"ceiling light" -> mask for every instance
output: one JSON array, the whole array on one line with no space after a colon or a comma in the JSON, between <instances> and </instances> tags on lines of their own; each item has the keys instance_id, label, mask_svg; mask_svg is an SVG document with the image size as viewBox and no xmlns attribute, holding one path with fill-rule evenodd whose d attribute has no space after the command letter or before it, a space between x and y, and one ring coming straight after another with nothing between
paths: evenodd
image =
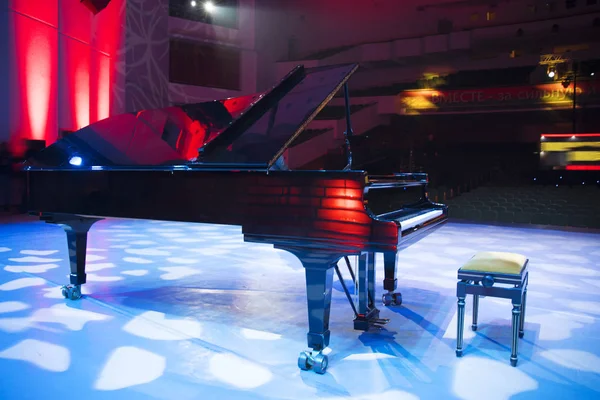
<instances>
[{"instance_id":1,"label":"ceiling light","mask_svg":"<svg viewBox=\"0 0 600 400\"><path fill-rule=\"evenodd\" d=\"M206 1L204 4L204 8L206 12L211 13L213 13L216 9L216 7L213 2L209 1Z\"/></svg>"}]
</instances>

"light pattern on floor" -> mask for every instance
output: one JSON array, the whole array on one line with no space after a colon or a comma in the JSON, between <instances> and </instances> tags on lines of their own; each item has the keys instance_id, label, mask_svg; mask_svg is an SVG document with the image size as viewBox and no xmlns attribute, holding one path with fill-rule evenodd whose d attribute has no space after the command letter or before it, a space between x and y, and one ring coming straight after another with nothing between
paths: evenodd
<instances>
[{"instance_id":1,"label":"light pattern on floor","mask_svg":"<svg viewBox=\"0 0 600 400\"><path fill-rule=\"evenodd\" d=\"M76 302L63 300L59 286L67 282L68 260L65 234L57 227L27 220L0 225L0 368L2 375L0 398L81 398L154 399L267 399L348 398L385 400L442 398L447 399L570 398L599 398L600 390L600 234L449 223L401 253L399 260L399 286L405 302L398 308L381 307L381 317L392 319L384 331L363 333L352 330L352 313L338 281L334 282L331 329L330 367L326 376L298 370L296 363L298 353L306 348L307 319L303 268L294 256L266 245L244 243L239 227L148 221L101 221L91 229L87 258L88 284L82 288L86 297ZM468 297L464 357L458 360L454 354L456 334L456 269L477 251L518 251L530 257L530 280L525 336L520 342L518 368L509 366L511 302L492 298L481 299L479 332L469 330L472 300ZM382 258L377 258L378 290L381 294Z\"/></svg>"}]
</instances>

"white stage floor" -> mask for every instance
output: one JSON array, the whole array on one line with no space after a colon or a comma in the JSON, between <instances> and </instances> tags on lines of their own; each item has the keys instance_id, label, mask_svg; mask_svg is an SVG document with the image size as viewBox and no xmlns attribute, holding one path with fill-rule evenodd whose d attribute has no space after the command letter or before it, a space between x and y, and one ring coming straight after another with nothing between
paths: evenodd
<instances>
[{"instance_id":1,"label":"white stage floor","mask_svg":"<svg viewBox=\"0 0 600 400\"><path fill-rule=\"evenodd\" d=\"M325 376L297 369L297 356L306 346L307 321L304 272L296 257L268 246L244 243L239 227L141 221L103 221L93 226L88 243L88 283L84 287L85 298L79 301L64 300L59 291L69 272L65 233L58 226L15 220L0 224L0 399L240 399L330 399L345 398L389 400L416 399L571 399L600 398L600 238L598 234L449 223L400 254L399 287L405 303L398 308L386 308L378 302L382 318L392 319L384 331L364 333L352 330L352 312L337 280L334 285L331 321L330 366ZM488 298L481 299L479 332L470 331L472 298L467 299L464 357L455 358L456 316L456 269L479 250L522 252L530 258L530 277L524 338L519 341L519 367L509 366L511 301ZM383 262L378 257L378 296L380 300Z\"/></svg>"}]
</instances>

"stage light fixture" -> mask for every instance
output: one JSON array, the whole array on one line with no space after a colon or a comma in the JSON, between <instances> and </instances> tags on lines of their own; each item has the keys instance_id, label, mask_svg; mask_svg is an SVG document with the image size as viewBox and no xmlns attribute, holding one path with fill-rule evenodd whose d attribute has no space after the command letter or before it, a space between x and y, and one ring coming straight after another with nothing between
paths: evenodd
<instances>
[{"instance_id":1,"label":"stage light fixture","mask_svg":"<svg viewBox=\"0 0 600 400\"><path fill-rule=\"evenodd\" d=\"M216 9L216 7L212 1L206 1L204 4L204 8L206 12L211 13L213 13Z\"/></svg>"},{"instance_id":2,"label":"stage light fixture","mask_svg":"<svg viewBox=\"0 0 600 400\"><path fill-rule=\"evenodd\" d=\"M192 7L196 7L197 3L195 0L192 0L190 3L190 4Z\"/></svg>"},{"instance_id":3,"label":"stage light fixture","mask_svg":"<svg viewBox=\"0 0 600 400\"><path fill-rule=\"evenodd\" d=\"M69 164L73 166L81 166L83 162L83 159L79 156L74 156L69 159Z\"/></svg>"}]
</instances>

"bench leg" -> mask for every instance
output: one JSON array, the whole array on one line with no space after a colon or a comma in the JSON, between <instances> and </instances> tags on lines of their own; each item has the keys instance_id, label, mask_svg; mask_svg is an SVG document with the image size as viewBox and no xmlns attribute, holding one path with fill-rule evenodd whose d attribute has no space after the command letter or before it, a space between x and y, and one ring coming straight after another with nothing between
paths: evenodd
<instances>
[{"instance_id":1,"label":"bench leg","mask_svg":"<svg viewBox=\"0 0 600 400\"><path fill-rule=\"evenodd\" d=\"M465 297L458 297L458 305L457 328L457 344L456 353L457 357L462 357L463 353L463 336L464 324L465 302Z\"/></svg>"},{"instance_id":2,"label":"bench leg","mask_svg":"<svg viewBox=\"0 0 600 400\"><path fill-rule=\"evenodd\" d=\"M518 346L518 333L520 325L521 309L521 304L513 304L512 315L512 342L510 362L513 367L517 365L518 357L517 358Z\"/></svg>"},{"instance_id":3,"label":"bench leg","mask_svg":"<svg viewBox=\"0 0 600 400\"><path fill-rule=\"evenodd\" d=\"M519 338L522 338L524 335L524 325L526 310L526 304L527 290L525 290L523 294L522 304L522 308L520 317L519 334Z\"/></svg>"},{"instance_id":4,"label":"bench leg","mask_svg":"<svg viewBox=\"0 0 600 400\"><path fill-rule=\"evenodd\" d=\"M477 330L478 313L479 301L479 295L473 295L473 302L474 300L473 307L473 313L472 330L475 331Z\"/></svg>"}]
</instances>

